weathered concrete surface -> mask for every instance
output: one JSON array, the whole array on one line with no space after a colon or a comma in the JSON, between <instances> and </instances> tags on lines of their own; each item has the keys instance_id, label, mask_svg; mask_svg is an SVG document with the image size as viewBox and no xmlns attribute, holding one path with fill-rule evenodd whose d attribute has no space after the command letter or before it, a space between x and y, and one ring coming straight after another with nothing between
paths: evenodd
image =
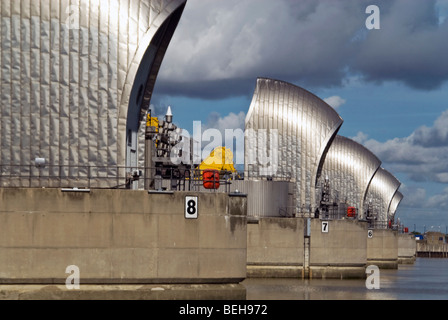
<instances>
[{"instance_id":1,"label":"weathered concrete surface","mask_svg":"<svg viewBox=\"0 0 448 320\"><path fill-rule=\"evenodd\" d=\"M383 269L398 269L398 232L388 229L374 229L372 237L367 239L367 265L375 265Z\"/></svg>"},{"instance_id":2,"label":"weathered concrete surface","mask_svg":"<svg viewBox=\"0 0 448 320\"><path fill-rule=\"evenodd\" d=\"M248 277L281 277L302 278L306 275L304 264L305 258L304 241L306 220L302 218L259 218L258 223L248 224L248 262L247 273ZM365 278L367 240L367 229L365 223L349 220L329 221L328 233L322 233L322 220L312 218L311 223L309 277L314 278Z\"/></svg>"},{"instance_id":3,"label":"weathered concrete surface","mask_svg":"<svg viewBox=\"0 0 448 320\"><path fill-rule=\"evenodd\" d=\"M339 220L323 221L316 219L311 219L310 258L310 278L364 278L367 256L367 223L349 219ZM322 223L327 223L326 228L327 232L323 232Z\"/></svg>"},{"instance_id":4,"label":"weathered concrete surface","mask_svg":"<svg viewBox=\"0 0 448 320\"><path fill-rule=\"evenodd\" d=\"M149 194L145 191L115 190L93 190L89 193L79 192L63 192L58 189L0 189L0 284L65 284L67 265L79 266L81 284L119 284L240 283L246 276L246 197L234 197L221 193L208 193L180 192L161 194ZM187 195L198 196L198 219L185 219L185 199Z\"/></svg>"},{"instance_id":5,"label":"weathered concrete surface","mask_svg":"<svg viewBox=\"0 0 448 320\"><path fill-rule=\"evenodd\" d=\"M411 234L399 234L398 237L398 263L401 264L412 264L414 263L416 259L417 249L417 243L415 239L415 236Z\"/></svg>"},{"instance_id":6,"label":"weathered concrete surface","mask_svg":"<svg viewBox=\"0 0 448 320\"><path fill-rule=\"evenodd\" d=\"M246 300L246 288L241 284L171 284L169 285L81 285L79 290L68 290L64 285L0 285L0 300Z\"/></svg>"},{"instance_id":7,"label":"weathered concrete surface","mask_svg":"<svg viewBox=\"0 0 448 320\"><path fill-rule=\"evenodd\" d=\"M257 223L250 223L247 227L247 273L248 277L301 277L303 266L304 243L303 236L304 223L303 219L295 218L260 218Z\"/></svg>"}]
</instances>

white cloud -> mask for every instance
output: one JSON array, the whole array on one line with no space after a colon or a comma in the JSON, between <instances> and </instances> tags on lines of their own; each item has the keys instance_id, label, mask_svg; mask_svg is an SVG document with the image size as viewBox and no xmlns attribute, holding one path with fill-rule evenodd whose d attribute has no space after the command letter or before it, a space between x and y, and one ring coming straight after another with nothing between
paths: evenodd
<instances>
[{"instance_id":1,"label":"white cloud","mask_svg":"<svg viewBox=\"0 0 448 320\"><path fill-rule=\"evenodd\" d=\"M346 103L346 100L338 96L332 96L325 99L324 100L326 103L332 107L337 110L339 107Z\"/></svg>"},{"instance_id":2,"label":"white cloud","mask_svg":"<svg viewBox=\"0 0 448 320\"><path fill-rule=\"evenodd\" d=\"M427 202L427 206L430 207L446 209L448 209L448 188L445 188L442 192L429 198Z\"/></svg>"},{"instance_id":3,"label":"white cloud","mask_svg":"<svg viewBox=\"0 0 448 320\"><path fill-rule=\"evenodd\" d=\"M414 207L421 207L425 203L427 199L426 198L427 194L425 189L420 187L410 186L405 185L407 184L402 184L400 187L400 191L404 196L404 197L400 206Z\"/></svg>"},{"instance_id":4,"label":"white cloud","mask_svg":"<svg viewBox=\"0 0 448 320\"><path fill-rule=\"evenodd\" d=\"M227 115L223 117L217 112L213 112L209 115L208 120L205 126L207 128L213 128L218 130L224 133L226 129L243 129L244 131L245 126L245 122L246 114L241 111L240 113L236 114L232 112Z\"/></svg>"},{"instance_id":5,"label":"white cloud","mask_svg":"<svg viewBox=\"0 0 448 320\"><path fill-rule=\"evenodd\" d=\"M242 112L236 114L232 112L225 116L221 116L218 112L212 112L209 116L207 123L203 126L203 130L214 129L220 132L221 136L221 146L225 146L233 152L235 165L244 165L244 134L246 113ZM203 147L207 148L207 142L203 143ZM212 134L217 132L211 131Z\"/></svg>"},{"instance_id":6,"label":"white cloud","mask_svg":"<svg viewBox=\"0 0 448 320\"><path fill-rule=\"evenodd\" d=\"M428 147L412 143L412 140L408 138L396 138L383 143L372 139L364 142L364 145L381 159L392 171L406 174L412 180L418 182L428 181L431 182L446 182L446 178L445 174L448 170L448 147Z\"/></svg>"},{"instance_id":7,"label":"white cloud","mask_svg":"<svg viewBox=\"0 0 448 320\"><path fill-rule=\"evenodd\" d=\"M438 117L432 126L423 126L418 128L407 137L391 139L383 142L368 138L368 136L361 131L352 139L364 145L382 161L382 166L395 175L405 175L410 179L408 183L412 183L414 185L402 185L399 190L405 195L401 205L411 209L412 210L416 208L427 208L448 209L448 187L439 192L441 184L448 183L448 140L446 132L448 125L448 109ZM426 188L431 187L431 195L428 194Z\"/></svg>"},{"instance_id":8,"label":"white cloud","mask_svg":"<svg viewBox=\"0 0 448 320\"><path fill-rule=\"evenodd\" d=\"M432 127L423 126L414 131L409 138L413 144L420 145L426 147L448 146L448 110L445 111L437 118Z\"/></svg>"},{"instance_id":9,"label":"white cloud","mask_svg":"<svg viewBox=\"0 0 448 320\"><path fill-rule=\"evenodd\" d=\"M368 135L360 131L361 132L358 132L356 136L352 137L351 138L351 139L360 144L364 144L364 142L368 140Z\"/></svg>"},{"instance_id":10,"label":"white cloud","mask_svg":"<svg viewBox=\"0 0 448 320\"><path fill-rule=\"evenodd\" d=\"M438 18L439 24L443 24L448 16L448 0L437 0L435 5Z\"/></svg>"},{"instance_id":11,"label":"white cloud","mask_svg":"<svg viewBox=\"0 0 448 320\"><path fill-rule=\"evenodd\" d=\"M362 132L360 132L352 139L362 144L372 152L393 172L406 174L410 179L416 182L427 182L448 183L448 110L440 115L430 127L426 126L419 127L407 137L401 138L396 138L381 142L374 139L369 139L367 135Z\"/></svg>"}]
</instances>

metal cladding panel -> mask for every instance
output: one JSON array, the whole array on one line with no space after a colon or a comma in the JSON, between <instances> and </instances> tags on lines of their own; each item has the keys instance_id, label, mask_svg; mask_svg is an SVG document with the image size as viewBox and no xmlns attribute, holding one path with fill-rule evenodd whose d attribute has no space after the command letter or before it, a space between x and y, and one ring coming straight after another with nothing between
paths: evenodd
<instances>
[{"instance_id":1,"label":"metal cladding panel","mask_svg":"<svg viewBox=\"0 0 448 320\"><path fill-rule=\"evenodd\" d=\"M290 209L291 201L290 190L291 192L291 183L283 181L249 180L236 180L232 182L231 191L234 192L237 190L242 193L247 195L248 202L247 205L247 215L250 217L260 218L261 217L274 217L287 216L292 214Z\"/></svg>"},{"instance_id":2,"label":"metal cladding panel","mask_svg":"<svg viewBox=\"0 0 448 320\"><path fill-rule=\"evenodd\" d=\"M377 215L378 221L387 222L389 212L391 205L392 200L394 196L399 188L401 184L392 174L383 168L379 168L377 171L370 184L366 199L366 203L371 201L372 205L372 208Z\"/></svg>"},{"instance_id":3,"label":"metal cladding panel","mask_svg":"<svg viewBox=\"0 0 448 320\"><path fill-rule=\"evenodd\" d=\"M0 62L0 101L1 105L0 122L0 156L1 174L9 176L25 176L32 173L35 158L45 158L47 166L38 173L43 176L57 176L60 184L63 179L72 176L88 176L88 166L103 166L98 174L115 174L116 167L126 165L126 128L130 95L138 69L145 53L159 29L175 12L182 11L187 0L1 0L0 5L1 14L0 29ZM52 186L48 179L12 179L2 179L2 186ZM150 74L146 75L149 85L145 87L146 91L152 90L160 61L155 61Z\"/></svg>"},{"instance_id":4,"label":"metal cladding panel","mask_svg":"<svg viewBox=\"0 0 448 320\"><path fill-rule=\"evenodd\" d=\"M323 101L311 93L301 88L291 84L273 79L259 78L256 87L250 108L246 118L245 161L245 179L265 179L269 177L275 180L289 180L296 183L295 198L295 205L298 213L314 212L316 206L316 185L321 172L324 158L329 146L336 135L343 121L336 111Z\"/></svg>"},{"instance_id":5,"label":"metal cladding panel","mask_svg":"<svg viewBox=\"0 0 448 320\"><path fill-rule=\"evenodd\" d=\"M330 147L325 160L322 172L321 180L328 177L331 187L332 197L335 202L345 202L350 206L356 207L359 214L359 218L362 218L364 214L364 205L365 199L369 185L380 166L381 162L373 153L360 144L348 138L337 135Z\"/></svg>"},{"instance_id":6,"label":"metal cladding panel","mask_svg":"<svg viewBox=\"0 0 448 320\"><path fill-rule=\"evenodd\" d=\"M392 200L390 205L390 209L388 214L388 218L393 218L395 214L397 209L403 198L403 194L399 191L397 191L394 196Z\"/></svg>"}]
</instances>

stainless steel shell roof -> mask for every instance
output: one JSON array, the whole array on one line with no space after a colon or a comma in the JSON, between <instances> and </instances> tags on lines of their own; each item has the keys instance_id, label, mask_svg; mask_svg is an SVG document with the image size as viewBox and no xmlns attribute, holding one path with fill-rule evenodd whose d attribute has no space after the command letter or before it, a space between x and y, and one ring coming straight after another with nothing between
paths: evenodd
<instances>
[{"instance_id":1,"label":"stainless steel shell roof","mask_svg":"<svg viewBox=\"0 0 448 320\"><path fill-rule=\"evenodd\" d=\"M398 179L385 169L381 167L377 171L372 180L367 193L366 202L371 201L373 210L377 215L379 221L387 222L388 217L392 201L394 196L398 190L401 184Z\"/></svg>"},{"instance_id":2,"label":"stainless steel shell roof","mask_svg":"<svg viewBox=\"0 0 448 320\"><path fill-rule=\"evenodd\" d=\"M148 105L161 61L187 0L9 0L1 0L0 49L1 69L0 162L4 174L25 174L36 158L45 158L49 175L67 176L74 166L120 166L137 164L138 135L141 113ZM104 175L113 174L105 168ZM11 185L19 183L16 179Z\"/></svg>"},{"instance_id":3,"label":"stainless steel shell roof","mask_svg":"<svg viewBox=\"0 0 448 320\"><path fill-rule=\"evenodd\" d=\"M265 217L280 217L291 216L293 212L291 212L291 190L293 187L293 183L284 181L248 180L236 180L232 182L231 187L232 191L239 190L240 193L247 194L247 216L256 218Z\"/></svg>"},{"instance_id":4,"label":"stainless steel shell roof","mask_svg":"<svg viewBox=\"0 0 448 320\"><path fill-rule=\"evenodd\" d=\"M321 180L328 177L330 183L333 200L341 202L347 202L348 205L356 207L360 219L364 214L364 205L365 199L369 185L376 172L381 165L381 161L369 150L360 144L348 138L337 135L329 149L324 163Z\"/></svg>"},{"instance_id":5,"label":"stainless steel shell roof","mask_svg":"<svg viewBox=\"0 0 448 320\"><path fill-rule=\"evenodd\" d=\"M401 202L404 196L403 195L400 191L397 191L394 196L392 200L390 205L390 209L388 214L388 218L393 218L399 205Z\"/></svg>"},{"instance_id":6,"label":"stainless steel shell roof","mask_svg":"<svg viewBox=\"0 0 448 320\"><path fill-rule=\"evenodd\" d=\"M322 100L313 94L299 87L286 82L272 79L258 78L253 98L246 119L246 132L251 131L258 135L256 140L246 138L245 147L245 179L263 179L268 175L277 180L289 178L296 183L295 198L295 204L299 212L312 211L317 207L316 203L315 188L322 169L325 154L343 122L337 112ZM267 175L259 158L266 150L271 156L270 168L275 170ZM271 132L267 142L260 138L260 134L264 130ZM275 133L278 137L277 141Z\"/></svg>"}]
</instances>

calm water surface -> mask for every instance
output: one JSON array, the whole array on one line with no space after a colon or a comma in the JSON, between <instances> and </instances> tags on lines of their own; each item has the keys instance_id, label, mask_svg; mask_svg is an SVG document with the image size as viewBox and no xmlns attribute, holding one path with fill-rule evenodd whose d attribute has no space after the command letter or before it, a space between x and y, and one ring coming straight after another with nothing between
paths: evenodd
<instances>
[{"instance_id":1,"label":"calm water surface","mask_svg":"<svg viewBox=\"0 0 448 320\"><path fill-rule=\"evenodd\" d=\"M365 280L329 280L315 279L311 280L291 279L247 279L242 283L247 287L247 300L317 300L321 299L336 300L448 300L448 259L440 259L418 258L413 265L399 265L398 270L380 270L380 289L366 289Z\"/></svg>"}]
</instances>

